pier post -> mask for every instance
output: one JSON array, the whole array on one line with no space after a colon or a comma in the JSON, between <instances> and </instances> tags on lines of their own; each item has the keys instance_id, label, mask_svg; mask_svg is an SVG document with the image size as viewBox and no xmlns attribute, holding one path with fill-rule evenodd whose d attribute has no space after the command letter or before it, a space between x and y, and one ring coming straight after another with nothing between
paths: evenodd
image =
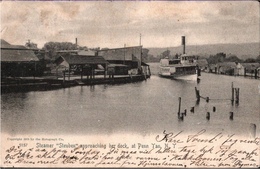
<instances>
[{"instance_id":1,"label":"pier post","mask_svg":"<svg viewBox=\"0 0 260 169\"><path fill-rule=\"evenodd\" d=\"M232 120L233 120L233 112L230 112L230 114L229 119Z\"/></svg>"},{"instance_id":2,"label":"pier post","mask_svg":"<svg viewBox=\"0 0 260 169\"><path fill-rule=\"evenodd\" d=\"M181 115L178 115L178 119L182 121L184 120L184 117L182 112Z\"/></svg>"},{"instance_id":3,"label":"pier post","mask_svg":"<svg viewBox=\"0 0 260 169\"><path fill-rule=\"evenodd\" d=\"M209 102L209 97L206 97L206 102Z\"/></svg>"},{"instance_id":4,"label":"pier post","mask_svg":"<svg viewBox=\"0 0 260 169\"><path fill-rule=\"evenodd\" d=\"M181 97L179 97L179 104L178 111L178 115L180 115L181 103Z\"/></svg>"},{"instance_id":5,"label":"pier post","mask_svg":"<svg viewBox=\"0 0 260 169\"><path fill-rule=\"evenodd\" d=\"M195 90L197 101L200 101L200 96L199 89L198 91L196 87L195 86Z\"/></svg>"},{"instance_id":6,"label":"pier post","mask_svg":"<svg viewBox=\"0 0 260 169\"><path fill-rule=\"evenodd\" d=\"M257 79L257 69L255 69L254 72L254 78Z\"/></svg>"},{"instance_id":7,"label":"pier post","mask_svg":"<svg viewBox=\"0 0 260 169\"><path fill-rule=\"evenodd\" d=\"M184 113L185 117L187 114L187 110L185 108Z\"/></svg>"},{"instance_id":8,"label":"pier post","mask_svg":"<svg viewBox=\"0 0 260 169\"><path fill-rule=\"evenodd\" d=\"M206 117L207 120L210 120L210 112L207 112Z\"/></svg>"},{"instance_id":9,"label":"pier post","mask_svg":"<svg viewBox=\"0 0 260 169\"><path fill-rule=\"evenodd\" d=\"M239 88L235 88L236 100L235 99L236 104L239 104L239 91L240 89Z\"/></svg>"},{"instance_id":10,"label":"pier post","mask_svg":"<svg viewBox=\"0 0 260 169\"><path fill-rule=\"evenodd\" d=\"M214 113L216 111L216 107L214 105L213 110Z\"/></svg>"},{"instance_id":11,"label":"pier post","mask_svg":"<svg viewBox=\"0 0 260 169\"><path fill-rule=\"evenodd\" d=\"M192 106L190 111L193 113L194 113L194 106L193 108Z\"/></svg>"},{"instance_id":12,"label":"pier post","mask_svg":"<svg viewBox=\"0 0 260 169\"><path fill-rule=\"evenodd\" d=\"M234 100L234 92L233 81L231 85L232 92L232 96L231 101L233 106Z\"/></svg>"}]
</instances>

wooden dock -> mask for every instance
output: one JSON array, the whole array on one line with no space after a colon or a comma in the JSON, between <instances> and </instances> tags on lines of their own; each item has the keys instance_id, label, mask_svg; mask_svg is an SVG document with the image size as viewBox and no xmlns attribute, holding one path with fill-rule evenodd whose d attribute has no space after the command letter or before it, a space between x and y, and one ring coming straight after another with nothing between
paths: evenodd
<instances>
[{"instance_id":1,"label":"wooden dock","mask_svg":"<svg viewBox=\"0 0 260 169\"><path fill-rule=\"evenodd\" d=\"M91 79L89 78L82 78L79 76L74 76L69 79L71 80L65 80L64 82L63 78L44 78L46 77L36 78L27 77L19 78L10 78L2 79L1 84L1 92L4 93L16 92L37 91L53 90L56 89L69 87L76 86L90 85L107 84L111 84L111 85L115 84L132 83L147 80L145 79L150 78L150 75L120 75L108 78L104 78L104 76L94 76L96 77Z\"/></svg>"}]
</instances>

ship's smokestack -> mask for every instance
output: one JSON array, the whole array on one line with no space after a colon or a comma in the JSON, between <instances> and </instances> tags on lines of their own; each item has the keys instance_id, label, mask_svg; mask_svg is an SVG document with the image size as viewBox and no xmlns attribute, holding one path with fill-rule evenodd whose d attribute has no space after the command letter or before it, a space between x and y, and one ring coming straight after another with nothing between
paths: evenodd
<instances>
[{"instance_id":1,"label":"ship's smokestack","mask_svg":"<svg viewBox=\"0 0 260 169\"><path fill-rule=\"evenodd\" d=\"M183 54L185 54L185 36L182 36L182 40L183 50Z\"/></svg>"},{"instance_id":2,"label":"ship's smokestack","mask_svg":"<svg viewBox=\"0 0 260 169\"><path fill-rule=\"evenodd\" d=\"M75 43L77 47L78 45L77 38L75 38Z\"/></svg>"}]
</instances>

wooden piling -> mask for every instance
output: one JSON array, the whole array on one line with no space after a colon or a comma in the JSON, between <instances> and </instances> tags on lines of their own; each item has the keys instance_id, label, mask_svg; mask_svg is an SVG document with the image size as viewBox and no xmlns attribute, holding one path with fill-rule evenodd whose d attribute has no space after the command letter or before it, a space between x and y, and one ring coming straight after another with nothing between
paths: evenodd
<instances>
[{"instance_id":1,"label":"wooden piling","mask_svg":"<svg viewBox=\"0 0 260 169\"><path fill-rule=\"evenodd\" d=\"M190 112L194 113L194 107L191 107L191 108Z\"/></svg>"},{"instance_id":2,"label":"wooden piling","mask_svg":"<svg viewBox=\"0 0 260 169\"><path fill-rule=\"evenodd\" d=\"M233 112L230 112L230 114L229 119L232 120L233 120Z\"/></svg>"},{"instance_id":3,"label":"wooden piling","mask_svg":"<svg viewBox=\"0 0 260 169\"><path fill-rule=\"evenodd\" d=\"M217 111L216 110L216 107L214 105L213 107L213 112Z\"/></svg>"},{"instance_id":4,"label":"wooden piling","mask_svg":"<svg viewBox=\"0 0 260 169\"><path fill-rule=\"evenodd\" d=\"M206 97L206 102L209 102L209 97Z\"/></svg>"},{"instance_id":5,"label":"wooden piling","mask_svg":"<svg viewBox=\"0 0 260 169\"><path fill-rule=\"evenodd\" d=\"M239 104L239 91L240 89L239 88L235 88L235 93L236 95L235 100L236 104Z\"/></svg>"},{"instance_id":6,"label":"wooden piling","mask_svg":"<svg viewBox=\"0 0 260 169\"><path fill-rule=\"evenodd\" d=\"M187 110L185 109L183 114L186 116L187 114Z\"/></svg>"},{"instance_id":7,"label":"wooden piling","mask_svg":"<svg viewBox=\"0 0 260 169\"><path fill-rule=\"evenodd\" d=\"M181 104L181 97L179 97L179 101L178 114L180 114Z\"/></svg>"},{"instance_id":8,"label":"wooden piling","mask_svg":"<svg viewBox=\"0 0 260 169\"><path fill-rule=\"evenodd\" d=\"M198 91L196 87L195 86L195 90L197 101L200 101L200 96L199 89Z\"/></svg>"},{"instance_id":9,"label":"wooden piling","mask_svg":"<svg viewBox=\"0 0 260 169\"><path fill-rule=\"evenodd\" d=\"M181 115L178 116L178 119L182 121L184 120L184 117L182 112Z\"/></svg>"},{"instance_id":10,"label":"wooden piling","mask_svg":"<svg viewBox=\"0 0 260 169\"><path fill-rule=\"evenodd\" d=\"M234 90L233 83L232 81L231 87L232 91L232 95L231 99L232 105L234 102Z\"/></svg>"},{"instance_id":11,"label":"wooden piling","mask_svg":"<svg viewBox=\"0 0 260 169\"><path fill-rule=\"evenodd\" d=\"M210 112L207 112L206 117L207 120L210 120Z\"/></svg>"}]
</instances>

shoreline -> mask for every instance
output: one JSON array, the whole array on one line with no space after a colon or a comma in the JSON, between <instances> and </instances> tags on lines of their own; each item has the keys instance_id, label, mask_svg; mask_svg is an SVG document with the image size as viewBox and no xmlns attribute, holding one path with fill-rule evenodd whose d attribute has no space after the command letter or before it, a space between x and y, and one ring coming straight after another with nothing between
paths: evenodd
<instances>
[{"instance_id":1,"label":"shoreline","mask_svg":"<svg viewBox=\"0 0 260 169\"><path fill-rule=\"evenodd\" d=\"M82 79L78 76L71 77L71 80L65 80L65 81L61 78L56 79L52 78L43 78L45 77L37 78L32 77L14 78L2 78L1 83L1 93L23 92L34 91L41 91L54 90L58 89L71 87L76 86L92 85L107 84L117 84L132 83L146 80L146 79L150 78L150 75L124 75L116 76L116 75L112 78L104 78L104 76L95 76L97 77L92 79L86 78L82 78Z\"/></svg>"}]
</instances>

